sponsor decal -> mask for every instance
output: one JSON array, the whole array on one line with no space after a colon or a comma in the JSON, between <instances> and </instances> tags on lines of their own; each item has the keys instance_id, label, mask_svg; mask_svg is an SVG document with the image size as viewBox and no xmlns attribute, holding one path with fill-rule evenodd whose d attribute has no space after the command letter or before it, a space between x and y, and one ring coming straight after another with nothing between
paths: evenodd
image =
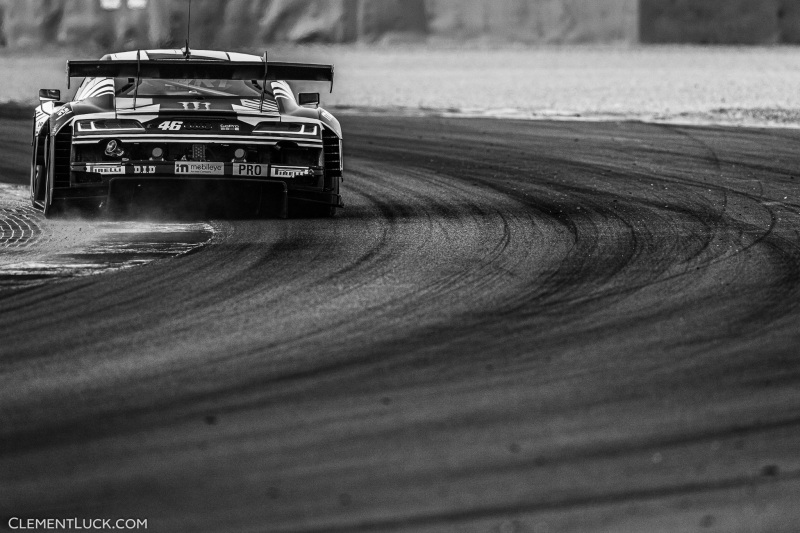
<instances>
[{"instance_id":1,"label":"sponsor decal","mask_svg":"<svg viewBox=\"0 0 800 533\"><path fill-rule=\"evenodd\" d=\"M183 109L188 110L210 110L211 106L210 102L200 102L194 101L192 102L179 102L183 107Z\"/></svg>"},{"instance_id":2,"label":"sponsor decal","mask_svg":"<svg viewBox=\"0 0 800 533\"><path fill-rule=\"evenodd\" d=\"M271 166L270 177L279 178L289 179L310 174L310 169L303 167Z\"/></svg>"},{"instance_id":3,"label":"sponsor decal","mask_svg":"<svg viewBox=\"0 0 800 533\"><path fill-rule=\"evenodd\" d=\"M267 174L268 165L241 163L234 163L232 169L232 174L239 176L251 176L255 177L266 176Z\"/></svg>"},{"instance_id":4,"label":"sponsor decal","mask_svg":"<svg viewBox=\"0 0 800 533\"><path fill-rule=\"evenodd\" d=\"M322 111L321 109L321 115L328 120L331 121L335 120L335 118L327 111L323 109Z\"/></svg>"},{"instance_id":5,"label":"sponsor decal","mask_svg":"<svg viewBox=\"0 0 800 533\"><path fill-rule=\"evenodd\" d=\"M181 121L165 121L161 123L156 127L165 131L169 130L176 131L181 129L183 122Z\"/></svg>"},{"instance_id":6,"label":"sponsor decal","mask_svg":"<svg viewBox=\"0 0 800 533\"><path fill-rule=\"evenodd\" d=\"M139 174L154 174L156 171L156 167L153 165L133 165L134 173Z\"/></svg>"},{"instance_id":7,"label":"sponsor decal","mask_svg":"<svg viewBox=\"0 0 800 533\"><path fill-rule=\"evenodd\" d=\"M224 175L224 163L202 162L196 162L182 161L175 163L175 174L183 175L184 174Z\"/></svg>"},{"instance_id":8,"label":"sponsor decal","mask_svg":"<svg viewBox=\"0 0 800 533\"><path fill-rule=\"evenodd\" d=\"M66 107L62 107L56 114L56 117L59 118L69 113L71 113L71 109L70 108L65 106Z\"/></svg>"},{"instance_id":9,"label":"sponsor decal","mask_svg":"<svg viewBox=\"0 0 800 533\"><path fill-rule=\"evenodd\" d=\"M185 122L183 125L183 129L188 130L212 130L213 128L212 124L207 122Z\"/></svg>"},{"instance_id":10,"label":"sponsor decal","mask_svg":"<svg viewBox=\"0 0 800 533\"><path fill-rule=\"evenodd\" d=\"M223 131L239 131L240 129L239 125L235 124L221 124L220 126L220 130Z\"/></svg>"},{"instance_id":11,"label":"sponsor decal","mask_svg":"<svg viewBox=\"0 0 800 533\"><path fill-rule=\"evenodd\" d=\"M213 128L212 124L208 122L196 122L174 121L162 121L156 128L166 131L192 130L196 131L201 130L212 130Z\"/></svg>"},{"instance_id":12,"label":"sponsor decal","mask_svg":"<svg viewBox=\"0 0 800 533\"><path fill-rule=\"evenodd\" d=\"M85 170L87 172L91 172L108 175L114 175L125 174L125 167L120 165L86 165Z\"/></svg>"}]
</instances>

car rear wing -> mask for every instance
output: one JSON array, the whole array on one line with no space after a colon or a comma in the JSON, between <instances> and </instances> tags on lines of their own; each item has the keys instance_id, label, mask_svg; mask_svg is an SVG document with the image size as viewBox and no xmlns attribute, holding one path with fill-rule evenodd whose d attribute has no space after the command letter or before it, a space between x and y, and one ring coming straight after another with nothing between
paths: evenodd
<instances>
[{"instance_id":1,"label":"car rear wing","mask_svg":"<svg viewBox=\"0 0 800 533\"><path fill-rule=\"evenodd\" d=\"M265 70L264 62L224 61L179 60L143 60L139 62L135 60L67 61L68 78L87 77L99 77L118 78L135 77L146 78L246 80L265 79L265 73L268 80L310 81L333 81L333 66L312 64L269 62Z\"/></svg>"},{"instance_id":2,"label":"car rear wing","mask_svg":"<svg viewBox=\"0 0 800 533\"><path fill-rule=\"evenodd\" d=\"M263 80L262 95L262 104L267 81L283 80L294 81L317 81L330 82L331 93L333 88L334 68L330 65L277 62L268 62L266 52L261 61L222 61L187 59L141 59L137 51L137 60L85 60L67 61L67 85L69 89L71 78L84 77L136 78L138 83L140 78L161 79L215 79L238 80Z\"/></svg>"}]
</instances>

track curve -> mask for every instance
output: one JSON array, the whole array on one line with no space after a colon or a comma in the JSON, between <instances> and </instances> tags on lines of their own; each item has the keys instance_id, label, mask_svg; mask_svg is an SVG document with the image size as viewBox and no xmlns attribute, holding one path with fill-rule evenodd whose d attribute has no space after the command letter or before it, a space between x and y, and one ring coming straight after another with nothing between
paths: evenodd
<instances>
[{"instance_id":1,"label":"track curve","mask_svg":"<svg viewBox=\"0 0 800 533\"><path fill-rule=\"evenodd\" d=\"M0 294L0 443L0 508L7 516L145 516L153 531L438 531L657 531L661 530L790 531L800 518L794 502L800 490L800 360L798 356L800 277L799 133L794 131L700 128L640 124L347 117L347 208L334 220L220 221L215 241L200 252L133 269Z\"/></svg>"}]
</instances>

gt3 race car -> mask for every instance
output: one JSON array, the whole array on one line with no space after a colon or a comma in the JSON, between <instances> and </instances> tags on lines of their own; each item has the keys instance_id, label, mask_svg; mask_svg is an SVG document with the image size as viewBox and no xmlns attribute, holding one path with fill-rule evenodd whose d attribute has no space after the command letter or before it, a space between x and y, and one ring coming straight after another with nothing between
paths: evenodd
<instances>
[{"instance_id":1,"label":"gt3 race car","mask_svg":"<svg viewBox=\"0 0 800 533\"><path fill-rule=\"evenodd\" d=\"M319 93L301 93L296 97L287 81L320 81L333 83L333 66L269 62L266 56L210 51L144 50L110 54L96 61L67 61L67 77L83 79L69 102L61 102L59 90L43 89L39 92L40 105L35 109L30 187L31 202L49 217L61 213L69 206L95 208L124 206L147 192L159 198L172 198L167 192L188 189L201 192L201 201L234 195L260 215L272 209L281 218L298 211L318 216L333 216L342 203L339 189L342 178L342 130L337 120L320 106Z\"/></svg>"}]
</instances>

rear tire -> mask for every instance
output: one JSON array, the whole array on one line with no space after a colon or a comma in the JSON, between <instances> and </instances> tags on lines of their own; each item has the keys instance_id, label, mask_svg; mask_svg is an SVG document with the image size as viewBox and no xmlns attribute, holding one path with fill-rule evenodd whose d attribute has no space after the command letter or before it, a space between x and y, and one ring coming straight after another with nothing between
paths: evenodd
<instances>
[{"instance_id":1,"label":"rear tire","mask_svg":"<svg viewBox=\"0 0 800 533\"><path fill-rule=\"evenodd\" d=\"M43 200L44 184L43 184L45 177L45 167L42 165L37 165L33 171L33 179L35 180L32 186L31 197L32 205L35 207L41 207Z\"/></svg>"},{"instance_id":2,"label":"rear tire","mask_svg":"<svg viewBox=\"0 0 800 533\"><path fill-rule=\"evenodd\" d=\"M34 145L31 166L30 191L30 197L32 206L38 208L42 208L46 195L46 178L47 170L45 156L49 147L48 137L36 137Z\"/></svg>"},{"instance_id":3,"label":"rear tire","mask_svg":"<svg viewBox=\"0 0 800 533\"><path fill-rule=\"evenodd\" d=\"M43 210L45 218L49 219L56 218L63 213L63 206L57 203L54 203L53 194L53 189L50 176L50 172L47 170L45 171L44 188Z\"/></svg>"},{"instance_id":4,"label":"rear tire","mask_svg":"<svg viewBox=\"0 0 800 533\"><path fill-rule=\"evenodd\" d=\"M46 219L52 219L57 218L62 215L64 210L62 205L58 203L54 203L51 199L47 199L44 204L43 214Z\"/></svg>"}]
</instances>

